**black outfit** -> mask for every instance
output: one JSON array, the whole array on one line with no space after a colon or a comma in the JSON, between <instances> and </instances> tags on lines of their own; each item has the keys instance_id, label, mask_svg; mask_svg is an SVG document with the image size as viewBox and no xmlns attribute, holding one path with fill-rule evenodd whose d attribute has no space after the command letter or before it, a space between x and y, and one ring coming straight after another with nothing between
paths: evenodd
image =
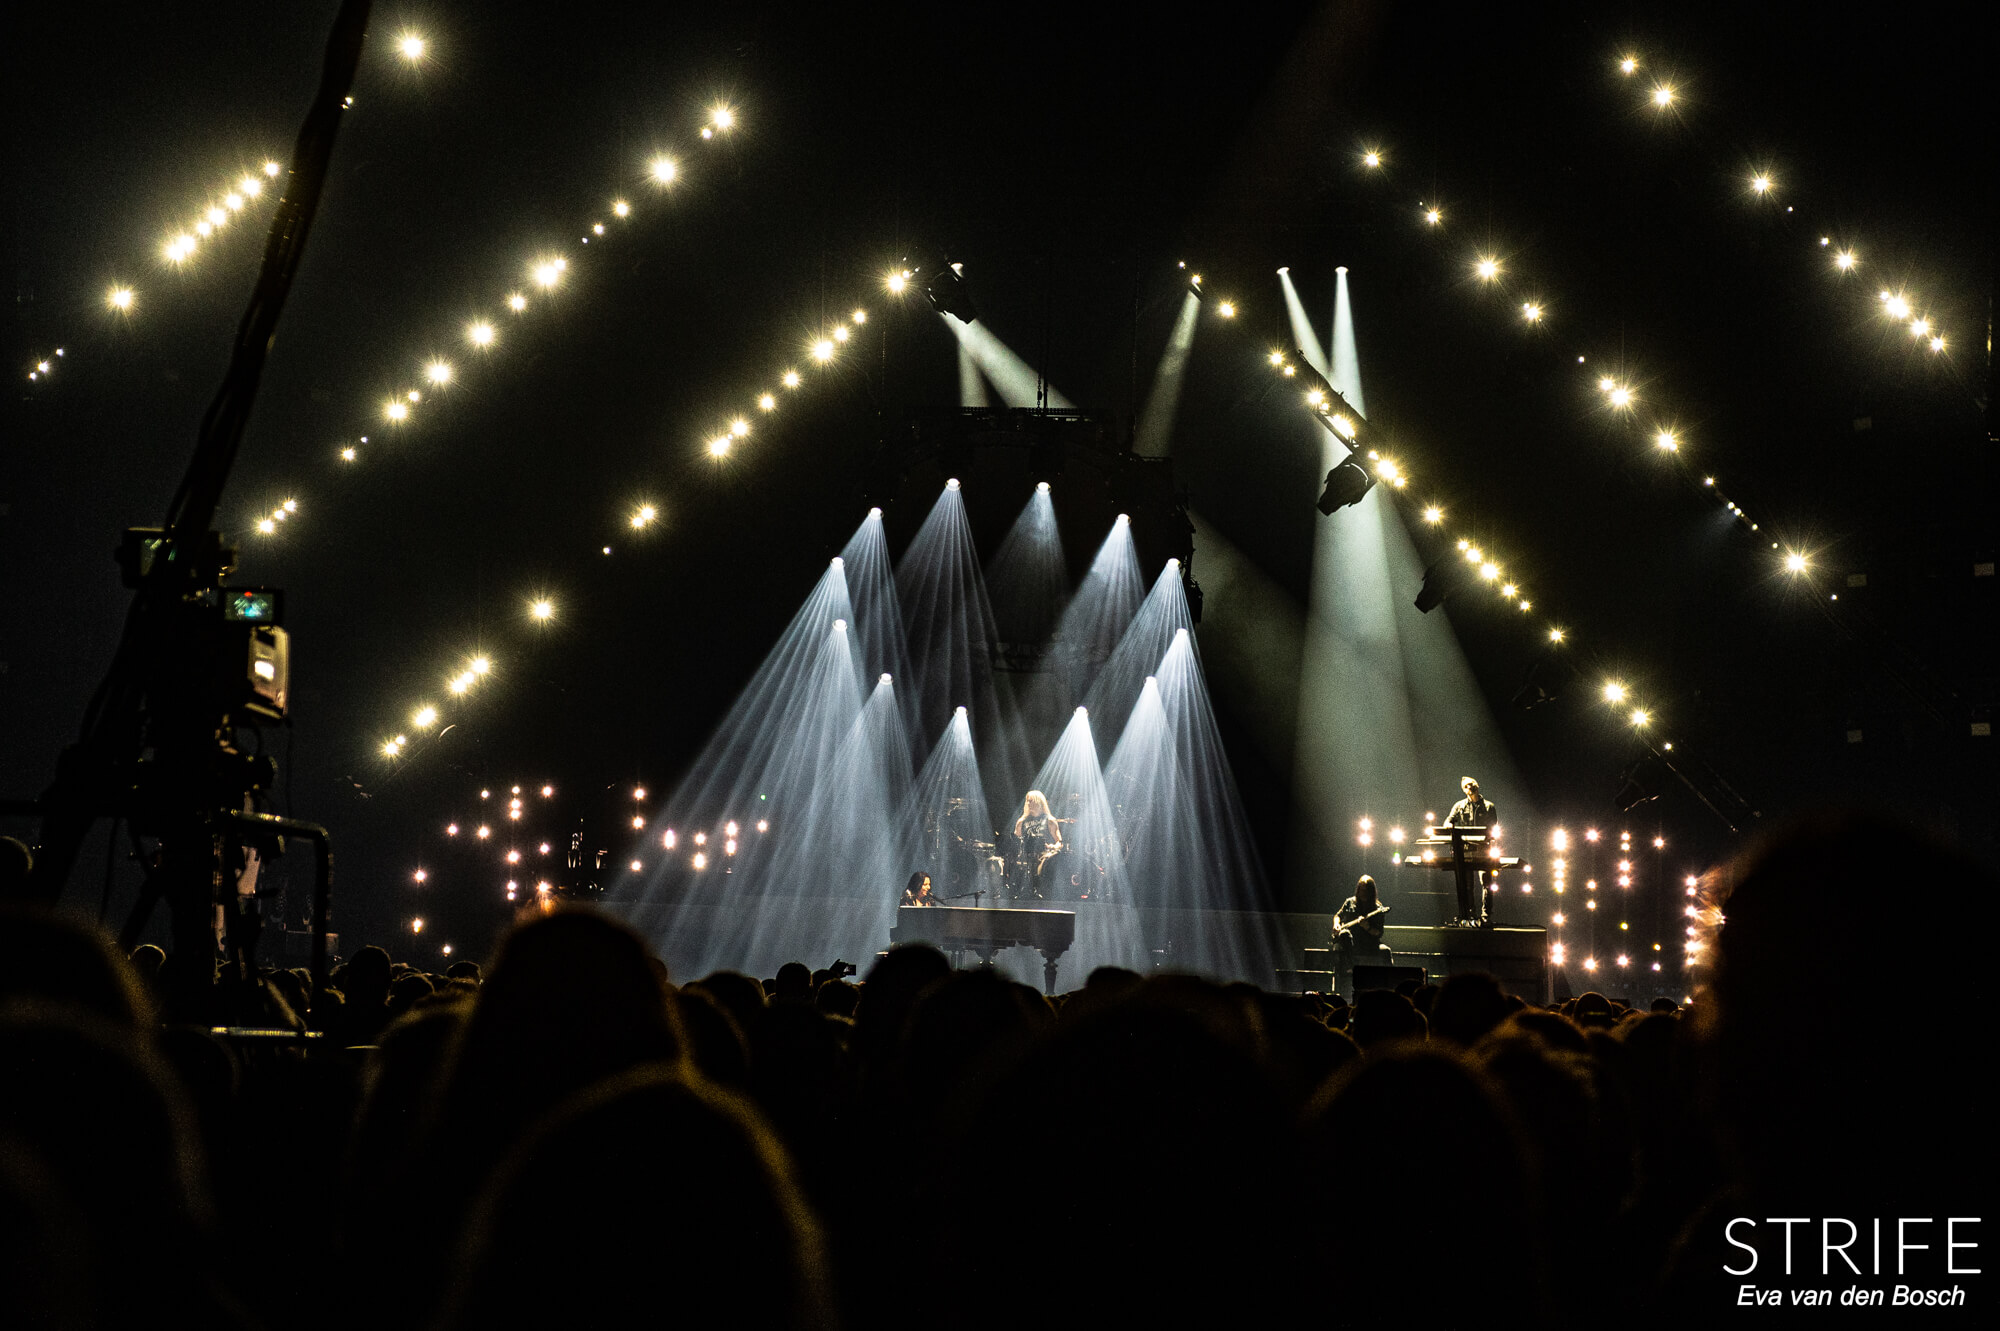
<instances>
[{"instance_id":1,"label":"black outfit","mask_svg":"<svg viewBox=\"0 0 2000 1331\"><path fill-rule=\"evenodd\" d=\"M1333 945L1336 989L1352 998L1352 969L1355 964L1388 964L1391 952L1383 942L1386 914L1374 914L1364 921L1361 917L1369 913L1360 907L1355 897L1349 896L1334 915ZM1377 909L1384 909L1378 899ZM1341 926L1351 926L1343 932Z\"/></svg>"},{"instance_id":2,"label":"black outfit","mask_svg":"<svg viewBox=\"0 0 2000 1331\"><path fill-rule=\"evenodd\" d=\"M1460 800L1452 808L1446 820L1446 825L1470 828L1490 828L1497 820L1497 806L1476 795Z\"/></svg>"},{"instance_id":3,"label":"black outfit","mask_svg":"<svg viewBox=\"0 0 2000 1331\"><path fill-rule=\"evenodd\" d=\"M1018 825L1019 858L1017 862L1017 894L1043 896L1040 880L1046 852L1059 835L1049 815L1038 815L1025 818Z\"/></svg>"},{"instance_id":4,"label":"black outfit","mask_svg":"<svg viewBox=\"0 0 2000 1331\"><path fill-rule=\"evenodd\" d=\"M1497 822L1497 806L1475 794L1455 803L1447 817L1445 825L1489 831ZM1466 924L1484 923L1488 916L1488 873L1482 870L1470 874L1471 883L1461 885L1458 913L1459 921Z\"/></svg>"},{"instance_id":5,"label":"black outfit","mask_svg":"<svg viewBox=\"0 0 2000 1331\"><path fill-rule=\"evenodd\" d=\"M1335 950L1366 959L1371 955L1388 951L1383 942L1386 917L1382 914L1374 914L1364 921L1361 917L1370 913L1359 906L1356 897L1349 896L1335 914ZM1383 909L1378 901L1376 909ZM1352 926L1341 932L1343 926Z\"/></svg>"}]
</instances>

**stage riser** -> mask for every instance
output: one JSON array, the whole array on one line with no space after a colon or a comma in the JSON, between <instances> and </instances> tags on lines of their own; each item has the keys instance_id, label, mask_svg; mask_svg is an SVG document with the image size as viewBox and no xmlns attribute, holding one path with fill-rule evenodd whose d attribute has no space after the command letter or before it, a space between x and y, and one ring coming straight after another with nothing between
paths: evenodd
<instances>
[{"instance_id":1,"label":"stage riser","mask_svg":"<svg viewBox=\"0 0 2000 1331\"><path fill-rule=\"evenodd\" d=\"M888 931L895 918L895 906L884 901L822 897L768 897L734 903L605 902L603 908L631 922L652 944L678 982L718 969L741 969L764 977L789 959L821 967L837 956L862 964L889 944ZM1058 990L1077 989L1096 965L1117 965L1139 970L1179 970L1272 987L1277 966L1294 965L1301 947L1326 945L1333 918L1328 914L1154 909L1088 902L1048 902L1077 916L1076 943L1059 961ZM995 958L1000 970L1039 988L1041 960L1032 949L1009 948Z\"/></svg>"}]
</instances>

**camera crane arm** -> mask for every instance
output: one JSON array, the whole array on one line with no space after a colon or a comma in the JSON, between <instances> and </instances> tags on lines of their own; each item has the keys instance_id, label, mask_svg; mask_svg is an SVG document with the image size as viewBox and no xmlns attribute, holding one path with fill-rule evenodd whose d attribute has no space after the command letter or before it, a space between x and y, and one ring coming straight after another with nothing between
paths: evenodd
<instances>
[{"instance_id":1,"label":"camera crane arm","mask_svg":"<svg viewBox=\"0 0 2000 1331\"><path fill-rule=\"evenodd\" d=\"M326 46L321 79L296 141L289 185L276 207L257 284L238 329L228 370L201 423L197 447L172 501L157 554L139 573L118 648L88 707L78 742L63 754L52 785L38 803L44 820L30 888L43 901L59 900L89 826L106 811L121 812L131 793L131 775L147 746L187 740L192 730L170 737L148 734L158 686L169 682L189 600L216 589L230 559L210 529L242 441L275 332L319 204L338 129L361 57L372 0L343 0ZM232 823L244 816L241 808L193 808L193 792L176 819L185 832ZM321 894L330 867L321 864Z\"/></svg>"}]
</instances>

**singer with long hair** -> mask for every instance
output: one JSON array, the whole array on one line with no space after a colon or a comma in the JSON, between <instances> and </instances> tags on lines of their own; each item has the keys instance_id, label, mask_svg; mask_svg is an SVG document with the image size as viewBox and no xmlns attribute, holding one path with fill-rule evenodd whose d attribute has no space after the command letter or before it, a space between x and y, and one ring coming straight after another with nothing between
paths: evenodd
<instances>
[{"instance_id":1,"label":"singer with long hair","mask_svg":"<svg viewBox=\"0 0 2000 1331\"><path fill-rule=\"evenodd\" d=\"M1017 850L1015 862L1017 872L1016 893L1042 896L1041 877L1043 867L1063 849L1060 821L1052 815L1045 795L1040 790L1029 790L1025 798L1022 810L1013 827Z\"/></svg>"}]
</instances>

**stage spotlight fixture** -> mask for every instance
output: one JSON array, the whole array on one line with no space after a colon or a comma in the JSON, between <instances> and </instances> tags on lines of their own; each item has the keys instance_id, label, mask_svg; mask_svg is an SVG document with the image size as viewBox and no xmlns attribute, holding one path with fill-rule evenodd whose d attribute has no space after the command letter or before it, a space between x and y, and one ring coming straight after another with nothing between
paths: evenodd
<instances>
[{"instance_id":1,"label":"stage spotlight fixture","mask_svg":"<svg viewBox=\"0 0 2000 1331\"><path fill-rule=\"evenodd\" d=\"M1423 518L1427 523L1434 524L1442 522L1445 516L1444 510L1436 505L1429 505L1423 511Z\"/></svg>"},{"instance_id":2,"label":"stage spotlight fixture","mask_svg":"<svg viewBox=\"0 0 2000 1331\"><path fill-rule=\"evenodd\" d=\"M1364 166L1371 169L1380 167L1382 159L1379 151L1369 150L1363 154L1362 159Z\"/></svg>"},{"instance_id":3,"label":"stage spotlight fixture","mask_svg":"<svg viewBox=\"0 0 2000 1331\"><path fill-rule=\"evenodd\" d=\"M1350 456L1328 472L1317 507L1323 515L1331 515L1340 508L1358 504L1373 486L1376 478Z\"/></svg>"},{"instance_id":4,"label":"stage spotlight fixture","mask_svg":"<svg viewBox=\"0 0 2000 1331\"><path fill-rule=\"evenodd\" d=\"M1678 440L1676 435L1673 431L1663 429L1656 434L1655 439L1656 446L1664 451L1678 451Z\"/></svg>"},{"instance_id":5,"label":"stage spotlight fixture","mask_svg":"<svg viewBox=\"0 0 2000 1331\"><path fill-rule=\"evenodd\" d=\"M1844 273L1852 270L1857 266L1858 260L1852 249L1836 254L1834 260L1835 266Z\"/></svg>"},{"instance_id":6,"label":"stage spotlight fixture","mask_svg":"<svg viewBox=\"0 0 2000 1331\"><path fill-rule=\"evenodd\" d=\"M1753 193L1760 195L1767 194L1774 187L1774 182L1771 176L1767 173L1760 172L1751 178L1750 187Z\"/></svg>"},{"instance_id":7,"label":"stage spotlight fixture","mask_svg":"<svg viewBox=\"0 0 2000 1331\"><path fill-rule=\"evenodd\" d=\"M1050 494L1050 486L1048 482L1044 481L1037 484L1037 492L1041 494Z\"/></svg>"},{"instance_id":8,"label":"stage spotlight fixture","mask_svg":"<svg viewBox=\"0 0 2000 1331\"><path fill-rule=\"evenodd\" d=\"M1624 702L1628 695L1627 690L1621 682L1611 681L1605 683L1602 688L1602 695L1605 701L1614 705Z\"/></svg>"},{"instance_id":9,"label":"stage spotlight fixture","mask_svg":"<svg viewBox=\"0 0 2000 1331\"><path fill-rule=\"evenodd\" d=\"M797 389L802 381L800 374L795 370L788 370L781 376L781 384L788 389Z\"/></svg>"},{"instance_id":10,"label":"stage spotlight fixture","mask_svg":"<svg viewBox=\"0 0 2000 1331\"><path fill-rule=\"evenodd\" d=\"M1233 319L1236 314L1236 307L1234 303L1229 301L1222 301L1217 308L1218 315L1226 319Z\"/></svg>"},{"instance_id":11,"label":"stage spotlight fixture","mask_svg":"<svg viewBox=\"0 0 2000 1331\"><path fill-rule=\"evenodd\" d=\"M1481 256L1474 265L1476 275L1481 279L1487 281L1495 280L1499 275L1501 268L1499 260L1491 256Z\"/></svg>"},{"instance_id":12,"label":"stage spotlight fixture","mask_svg":"<svg viewBox=\"0 0 2000 1331\"><path fill-rule=\"evenodd\" d=\"M1303 378L1306 384L1305 400L1321 423L1341 437L1343 442L1352 444L1358 439L1359 431L1356 421L1362 417L1331 384L1313 368L1311 362L1302 351L1294 349L1291 363L1285 363L1282 353L1272 352L1273 364L1280 364L1285 376Z\"/></svg>"},{"instance_id":13,"label":"stage spotlight fixture","mask_svg":"<svg viewBox=\"0 0 2000 1331\"><path fill-rule=\"evenodd\" d=\"M1803 552L1786 552L1784 559L1784 566L1787 572L1795 574L1803 573L1809 566L1809 559Z\"/></svg>"},{"instance_id":14,"label":"stage spotlight fixture","mask_svg":"<svg viewBox=\"0 0 2000 1331\"><path fill-rule=\"evenodd\" d=\"M757 403L759 409L768 412L776 409L777 402L775 395L768 392L759 396Z\"/></svg>"},{"instance_id":15,"label":"stage spotlight fixture","mask_svg":"<svg viewBox=\"0 0 2000 1331\"><path fill-rule=\"evenodd\" d=\"M711 456L719 459L727 456L731 446L731 438L727 435L721 435L711 440L708 445L708 451Z\"/></svg>"},{"instance_id":16,"label":"stage spotlight fixture","mask_svg":"<svg viewBox=\"0 0 2000 1331\"><path fill-rule=\"evenodd\" d=\"M1899 295L1891 295L1884 293L1884 298L1885 309L1889 316L1900 321L1910 316L1911 307L1906 299Z\"/></svg>"},{"instance_id":17,"label":"stage spotlight fixture","mask_svg":"<svg viewBox=\"0 0 2000 1331\"><path fill-rule=\"evenodd\" d=\"M397 48L402 57L413 63L422 59L427 49L427 43L424 37L414 32L406 32L398 38Z\"/></svg>"},{"instance_id":18,"label":"stage spotlight fixture","mask_svg":"<svg viewBox=\"0 0 2000 1331\"><path fill-rule=\"evenodd\" d=\"M1621 73L1628 76L1636 72L1639 66L1639 62L1636 56L1626 55L1620 59L1618 67Z\"/></svg>"},{"instance_id":19,"label":"stage spotlight fixture","mask_svg":"<svg viewBox=\"0 0 2000 1331\"><path fill-rule=\"evenodd\" d=\"M1450 558L1442 558L1427 568L1420 591L1414 603L1419 612L1428 613L1458 591L1469 575L1470 565Z\"/></svg>"},{"instance_id":20,"label":"stage spotlight fixture","mask_svg":"<svg viewBox=\"0 0 2000 1331\"><path fill-rule=\"evenodd\" d=\"M1942 335L1932 336L1928 345L1930 350L1935 353L1944 351L1946 344L1946 340Z\"/></svg>"},{"instance_id":21,"label":"stage spotlight fixture","mask_svg":"<svg viewBox=\"0 0 2000 1331\"><path fill-rule=\"evenodd\" d=\"M540 598L530 602L529 611L531 618L538 622L549 622L553 617L555 609L552 601L546 598Z\"/></svg>"},{"instance_id":22,"label":"stage spotlight fixture","mask_svg":"<svg viewBox=\"0 0 2000 1331\"><path fill-rule=\"evenodd\" d=\"M1435 207L1424 208L1424 219L1427 225L1435 226L1441 224L1442 218L1442 209Z\"/></svg>"},{"instance_id":23,"label":"stage spotlight fixture","mask_svg":"<svg viewBox=\"0 0 2000 1331\"><path fill-rule=\"evenodd\" d=\"M946 485L946 489L952 491L958 491L960 488L960 481L956 478L948 478Z\"/></svg>"},{"instance_id":24,"label":"stage spotlight fixture","mask_svg":"<svg viewBox=\"0 0 2000 1331\"><path fill-rule=\"evenodd\" d=\"M934 311L952 316L967 324L975 323L980 316L962 277L959 264L946 263L936 267L921 277L921 289Z\"/></svg>"},{"instance_id":25,"label":"stage spotlight fixture","mask_svg":"<svg viewBox=\"0 0 2000 1331\"><path fill-rule=\"evenodd\" d=\"M657 183L663 185L672 183L677 177L677 164L669 157L661 156L653 159L649 166L650 177Z\"/></svg>"},{"instance_id":26,"label":"stage spotlight fixture","mask_svg":"<svg viewBox=\"0 0 2000 1331\"><path fill-rule=\"evenodd\" d=\"M1675 88L1670 85L1663 84L1655 87L1651 95L1651 100L1656 108L1664 110L1674 102L1677 94Z\"/></svg>"}]
</instances>

